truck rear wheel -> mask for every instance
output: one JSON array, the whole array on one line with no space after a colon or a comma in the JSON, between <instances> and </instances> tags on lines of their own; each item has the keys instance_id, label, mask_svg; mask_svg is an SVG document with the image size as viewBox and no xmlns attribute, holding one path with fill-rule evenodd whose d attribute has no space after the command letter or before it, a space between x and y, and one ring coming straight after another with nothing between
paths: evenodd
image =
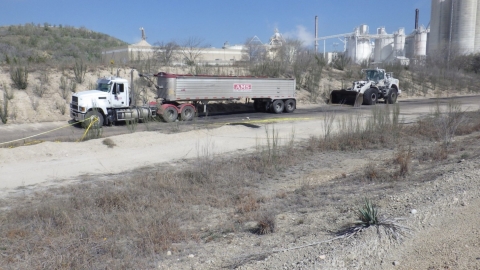
<instances>
[{"instance_id":1,"label":"truck rear wheel","mask_svg":"<svg viewBox=\"0 0 480 270\"><path fill-rule=\"evenodd\" d=\"M378 99L378 94L377 89L373 88L369 88L371 89L366 90L363 95L363 104L366 105L375 105Z\"/></svg>"},{"instance_id":2,"label":"truck rear wheel","mask_svg":"<svg viewBox=\"0 0 480 270\"><path fill-rule=\"evenodd\" d=\"M171 107L167 107L163 112L162 114L162 118L163 118L165 122L173 122L177 120L178 114L177 110L175 108Z\"/></svg>"},{"instance_id":3,"label":"truck rear wheel","mask_svg":"<svg viewBox=\"0 0 480 270\"><path fill-rule=\"evenodd\" d=\"M181 112L181 120L184 121L189 121L193 119L195 112L194 108L190 106L184 106Z\"/></svg>"},{"instance_id":4,"label":"truck rear wheel","mask_svg":"<svg viewBox=\"0 0 480 270\"><path fill-rule=\"evenodd\" d=\"M285 105L283 101L284 100L274 100L272 104L271 109L273 113L277 113L278 114L283 112Z\"/></svg>"},{"instance_id":5,"label":"truck rear wheel","mask_svg":"<svg viewBox=\"0 0 480 270\"><path fill-rule=\"evenodd\" d=\"M292 113L295 109L296 105L296 103L294 99L289 99L284 102L284 112L288 113Z\"/></svg>"},{"instance_id":6,"label":"truck rear wheel","mask_svg":"<svg viewBox=\"0 0 480 270\"><path fill-rule=\"evenodd\" d=\"M95 121L92 125L92 128L100 128L102 127L104 123L104 119L102 114L100 112L92 110L86 113L84 121L82 123L82 127L84 128L88 128L93 119L97 118L99 120Z\"/></svg>"}]
</instances>

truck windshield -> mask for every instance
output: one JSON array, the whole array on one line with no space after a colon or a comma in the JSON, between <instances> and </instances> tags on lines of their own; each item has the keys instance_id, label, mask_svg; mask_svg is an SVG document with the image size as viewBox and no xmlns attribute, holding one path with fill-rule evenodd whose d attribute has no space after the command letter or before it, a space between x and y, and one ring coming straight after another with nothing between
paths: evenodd
<instances>
[{"instance_id":1,"label":"truck windshield","mask_svg":"<svg viewBox=\"0 0 480 270\"><path fill-rule=\"evenodd\" d=\"M103 92L109 92L111 85L112 84L104 83L98 83L97 88L97 90L99 90Z\"/></svg>"}]
</instances>

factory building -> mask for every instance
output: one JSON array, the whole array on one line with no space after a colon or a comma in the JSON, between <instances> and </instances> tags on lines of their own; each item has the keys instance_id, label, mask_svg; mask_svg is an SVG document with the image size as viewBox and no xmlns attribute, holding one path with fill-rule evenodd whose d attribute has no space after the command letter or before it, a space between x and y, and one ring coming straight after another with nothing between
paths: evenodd
<instances>
[{"instance_id":1,"label":"factory building","mask_svg":"<svg viewBox=\"0 0 480 270\"><path fill-rule=\"evenodd\" d=\"M128 65L132 62L143 60L154 59L161 50L161 48L150 44L146 41L144 29L140 28L142 34L142 38L140 42L133 44L107 49L102 52L102 57L104 64ZM203 65L231 65L237 61L242 60L243 51L243 45L229 45L227 41L222 48L204 48L198 49L201 51L197 61L198 64ZM175 53L177 57L175 61L171 64L178 66L181 66L185 65L185 60L181 58L182 53L182 49L178 49Z\"/></svg>"}]
</instances>

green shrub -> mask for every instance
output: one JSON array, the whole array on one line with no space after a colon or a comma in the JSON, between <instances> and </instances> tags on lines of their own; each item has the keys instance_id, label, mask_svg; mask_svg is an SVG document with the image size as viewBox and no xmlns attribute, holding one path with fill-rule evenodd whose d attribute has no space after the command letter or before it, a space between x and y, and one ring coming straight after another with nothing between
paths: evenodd
<instances>
[{"instance_id":1,"label":"green shrub","mask_svg":"<svg viewBox=\"0 0 480 270\"><path fill-rule=\"evenodd\" d=\"M77 61L76 61L73 69L74 71L75 77L75 81L80 84L81 84L84 82L85 76L87 69L87 65L81 60Z\"/></svg>"},{"instance_id":2,"label":"green shrub","mask_svg":"<svg viewBox=\"0 0 480 270\"><path fill-rule=\"evenodd\" d=\"M10 70L10 76L12 81L14 85L17 89L21 89L23 90L27 88L28 84L28 71L26 67L22 66L15 66L17 67L12 67Z\"/></svg>"}]
</instances>

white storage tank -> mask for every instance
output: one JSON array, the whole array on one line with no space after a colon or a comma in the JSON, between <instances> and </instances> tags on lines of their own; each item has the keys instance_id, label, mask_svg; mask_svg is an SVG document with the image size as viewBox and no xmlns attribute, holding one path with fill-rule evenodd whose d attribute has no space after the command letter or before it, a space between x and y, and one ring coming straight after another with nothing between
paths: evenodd
<instances>
[{"instance_id":1,"label":"white storage tank","mask_svg":"<svg viewBox=\"0 0 480 270\"><path fill-rule=\"evenodd\" d=\"M369 38L363 38L358 36L352 35L354 36L349 37L347 41L347 56L351 58L353 62L359 64L369 59L372 53L372 49Z\"/></svg>"},{"instance_id":2,"label":"white storage tank","mask_svg":"<svg viewBox=\"0 0 480 270\"><path fill-rule=\"evenodd\" d=\"M476 18L476 22L475 27L476 25L475 32L475 40L474 53L479 53L480 51L480 0L477 4L477 10L476 14L477 14Z\"/></svg>"},{"instance_id":3,"label":"white storage tank","mask_svg":"<svg viewBox=\"0 0 480 270\"><path fill-rule=\"evenodd\" d=\"M381 36L375 39L374 59L374 62L383 62L389 58L393 53L393 46L394 38L390 37L383 37L380 35L387 35L387 34L384 27L382 27L377 29L377 34Z\"/></svg>"},{"instance_id":4,"label":"white storage tank","mask_svg":"<svg viewBox=\"0 0 480 270\"><path fill-rule=\"evenodd\" d=\"M430 30L428 44L428 51L432 53L445 49L448 44L450 37L450 30L452 9L452 0L432 0L431 7L431 13Z\"/></svg>"},{"instance_id":5,"label":"white storage tank","mask_svg":"<svg viewBox=\"0 0 480 270\"><path fill-rule=\"evenodd\" d=\"M361 63L369 59L372 53L372 49L371 47L370 40L366 38L362 38L357 41L357 52L356 63Z\"/></svg>"},{"instance_id":6,"label":"white storage tank","mask_svg":"<svg viewBox=\"0 0 480 270\"><path fill-rule=\"evenodd\" d=\"M397 53L397 55L404 55L405 39L405 30L404 28L400 28L395 34L394 32L394 49Z\"/></svg>"},{"instance_id":7,"label":"white storage tank","mask_svg":"<svg viewBox=\"0 0 480 270\"><path fill-rule=\"evenodd\" d=\"M424 29L419 29L415 34L415 39L414 37L415 43L414 56L416 57L420 56L424 56L426 55L427 47L426 49L427 43L427 31Z\"/></svg>"},{"instance_id":8,"label":"white storage tank","mask_svg":"<svg viewBox=\"0 0 480 270\"><path fill-rule=\"evenodd\" d=\"M458 0L453 2L453 18L452 23L453 27L452 32L452 44L453 48L459 50L460 53L473 53L475 46L476 19L477 5L477 0Z\"/></svg>"},{"instance_id":9,"label":"white storage tank","mask_svg":"<svg viewBox=\"0 0 480 270\"><path fill-rule=\"evenodd\" d=\"M408 58L414 58L415 56L415 35L410 35L406 37L405 42L405 56Z\"/></svg>"}]
</instances>

